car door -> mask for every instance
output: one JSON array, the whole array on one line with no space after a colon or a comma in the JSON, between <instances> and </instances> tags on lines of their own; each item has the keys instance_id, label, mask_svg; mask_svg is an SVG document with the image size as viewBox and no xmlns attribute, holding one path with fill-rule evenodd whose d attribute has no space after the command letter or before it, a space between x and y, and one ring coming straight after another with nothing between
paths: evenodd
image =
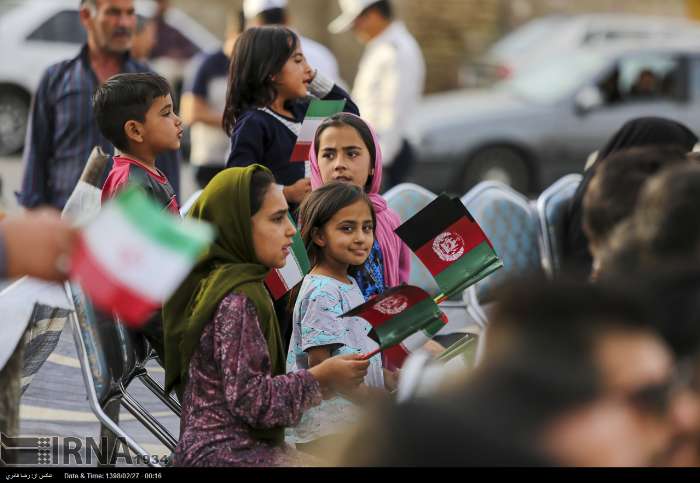
<instances>
[{"instance_id":1,"label":"car door","mask_svg":"<svg viewBox=\"0 0 700 483\"><path fill-rule=\"evenodd\" d=\"M651 116L667 117L685 123L690 123L696 115L692 112L688 87L688 59L681 54L670 52L651 52L630 54L619 57L595 83L584 87L584 89L596 89L600 95L600 104L589 109L582 109L575 98L571 106L572 115L568 117L567 134L563 137L567 145L567 156L580 160L581 170L589 154L593 151L601 148L614 133L627 121L638 117Z\"/></svg>"}]
</instances>

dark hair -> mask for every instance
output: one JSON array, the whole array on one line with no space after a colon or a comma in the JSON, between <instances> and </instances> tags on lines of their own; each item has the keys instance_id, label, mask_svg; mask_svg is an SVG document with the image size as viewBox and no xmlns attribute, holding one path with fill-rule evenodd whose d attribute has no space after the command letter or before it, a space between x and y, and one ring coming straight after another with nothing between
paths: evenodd
<instances>
[{"instance_id":1,"label":"dark hair","mask_svg":"<svg viewBox=\"0 0 700 483\"><path fill-rule=\"evenodd\" d=\"M262 25L281 25L286 24L287 18L286 9L282 8L272 8L263 11L259 13L256 17Z\"/></svg>"},{"instance_id":2,"label":"dark hair","mask_svg":"<svg viewBox=\"0 0 700 483\"><path fill-rule=\"evenodd\" d=\"M352 114L343 112L334 115L324 120L317 129L314 139L315 154L318 159L319 152L320 148L319 144L322 133L327 129L331 127L337 127L348 126L354 128L365 144L370 156L370 173L376 165L376 148L371 130L364 120L359 117ZM372 183L374 175L370 174L364 189L368 190Z\"/></svg>"},{"instance_id":3,"label":"dark hair","mask_svg":"<svg viewBox=\"0 0 700 483\"><path fill-rule=\"evenodd\" d=\"M679 257L695 263L700 259L700 224L695 222L700 210L700 166L694 162L668 168L650 180L641 194L634 220L634 230L637 236L650 253L660 257Z\"/></svg>"},{"instance_id":4,"label":"dark hair","mask_svg":"<svg viewBox=\"0 0 700 483\"><path fill-rule=\"evenodd\" d=\"M270 185L275 183L275 178L271 173L265 170L259 169L253 173L251 178L249 196L250 194L250 213L252 217L259 211L264 201L265 196Z\"/></svg>"},{"instance_id":5,"label":"dark hair","mask_svg":"<svg viewBox=\"0 0 700 483\"><path fill-rule=\"evenodd\" d=\"M371 201L365 192L360 188L352 184L340 182L330 182L311 192L300 205L298 223L300 227L300 235L307 250L311 267L317 265L321 259L321 250L312 240L313 235L327 223L338 211L359 201L364 201L369 207L373 223L376 227L376 215ZM289 305L291 310L294 306L298 295L299 285L291 293Z\"/></svg>"},{"instance_id":6,"label":"dark hair","mask_svg":"<svg viewBox=\"0 0 700 483\"><path fill-rule=\"evenodd\" d=\"M380 0L374 3L373 3L367 7L361 12L360 16L371 10L375 10L387 20L392 20L394 17L394 13L393 8L389 0Z\"/></svg>"},{"instance_id":7,"label":"dark hair","mask_svg":"<svg viewBox=\"0 0 700 483\"><path fill-rule=\"evenodd\" d=\"M617 152L606 159L605 163L600 166L592 179L584 198L583 211L583 221L587 236L593 242L604 242L611 233L614 227L633 213L640 191L647 180L667 166L687 162L684 150L678 147L662 147L648 146L627 149Z\"/></svg>"},{"instance_id":8,"label":"dark hair","mask_svg":"<svg viewBox=\"0 0 700 483\"><path fill-rule=\"evenodd\" d=\"M245 110L257 107L266 107L278 96L272 77L279 74L297 47L299 42L297 35L291 30L282 26L265 26L245 30L236 41L230 67L227 95L223 118L223 128L231 136L237 120Z\"/></svg>"},{"instance_id":9,"label":"dark hair","mask_svg":"<svg viewBox=\"0 0 700 483\"><path fill-rule=\"evenodd\" d=\"M103 136L108 140L118 149L125 152L129 150L129 142L124 129L126 123L132 120L144 123L146 113L150 108L156 98L163 97L171 94L171 90L167 81L159 75L154 73L125 73L113 76L97 89L93 98L93 106L96 122Z\"/></svg>"},{"instance_id":10,"label":"dark hair","mask_svg":"<svg viewBox=\"0 0 700 483\"><path fill-rule=\"evenodd\" d=\"M552 418L571 408L591 401L600 394L602 380L594 356L597 341L607 333L615 331L651 331L643 303L633 291L624 290L624 284L611 280L607 283L591 284L563 279L552 282L537 278L522 281L505 287L500 291L491 322L481 383L484 393L479 400L486 405L500 405L501 412L507 413L512 401L494 401L501 398L487 396L490 391L503 394L505 385L511 385L510 395L518 398L519 410L509 415L503 413L503 425L514 424L525 440ZM492 375L494 370L500 374L498 381ZM472 405L478 403L467 395Z\"/></svg>"}]
</instances>

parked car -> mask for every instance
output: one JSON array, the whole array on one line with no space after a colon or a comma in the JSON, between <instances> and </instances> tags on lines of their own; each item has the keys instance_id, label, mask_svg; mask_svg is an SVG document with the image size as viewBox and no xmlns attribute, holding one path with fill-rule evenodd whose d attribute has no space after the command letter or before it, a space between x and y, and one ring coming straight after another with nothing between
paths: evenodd
<instances>
[{"instance_id":1,"label":"parked car","mask_svg":"<svg viewBox=\"0 0 700 483\"><path fill-rule=\"evenodd\" d=\"M550 15L534 19L506 35L498 41L479 59L462 68L460 75L463 86L468 87L484 86L497 81L513 78L525 69L551 57L582 48L608 46L616 44L645 41L667 42L693 36L700 43L700 23L681 18L622 14L582 14L580 15Z\"/></svg>"},{"instance_id":2,"label":"parked car","mask_svg":"<svg viewBox=\"0 0 700 483\"><path fill-rule=\"evenodd\" d=\"M35 91L46 68L53 63L73 57L86 40L86 33L79 20L79 0L26 0L22 2L15 2L12 8L0 11L0 68L0 155L6 155L19 151L23 147L31 97ZM171 7L166 17L166 22L176 29L201 50L212 50L221 45L220 40L180 10ZM156 7L154 2L147 0L136 0L137 14L146 18L152 16Z\"/></svg>"},{"instance_id":3,"label":"parked car","mask_svg":"<svg viewBox=\"0 0 700 483\"><path fill-rule=\"evenodd\" d=\"M432 191L446 190L461 194L481 180L494 179L505 182L523 192L535 192L564 174L581 171L589 154L600 147L612 133L628 120L640 116L655 115L676 119L698 132L700 127L700 44L674 47L640 46L636 48L609 48L587 49L557 57L513 79L484 90L464 90L428 96L418 108L409 127L409 139L417 151L418 163L412 178Z\"/></svg>"}]
</instances>

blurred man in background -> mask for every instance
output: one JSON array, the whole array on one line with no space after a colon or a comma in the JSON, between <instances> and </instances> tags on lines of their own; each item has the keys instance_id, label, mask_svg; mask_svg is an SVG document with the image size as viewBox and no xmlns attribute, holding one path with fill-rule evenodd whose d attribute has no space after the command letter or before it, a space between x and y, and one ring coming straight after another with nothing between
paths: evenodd
<instances>
[{"instance_id":1,"label":"blurred man in background","mask_svg":"<svg viewBox=\"0 0 700 483\"><path fill-rule=\"evenodd\" d=\"M394 19L392 4L387 0L339 0L342 14L329 25L331 33L341 33L351 28L357 39L366 46L353 87L352 96L359 108L362 117L372 125L378 133L383 155L385 184L387 188L403 182L408 176L415 161L415 156L404 135L405 127L422 95L425 82L425 63L419 46L402 22Z\"/></svg>"},{"instance_id":2,"label":"blurred man in background","mask_svg":"<svg viewBox=\"0 0 700 483\"><path fill-rule=\"evenodd\" d=\"M227 20L225 41L221 49L201 56L196 63L193 76L186 83L181 103L181 116L185 124L189 126L191 143L190 162L196 168L195 177L199 187L204 188L209 181L225 167L231 140L225 133L222 126L223 109L226 103L229 64L236 40L246 26L242 11L238 14L230 14Z\"/></svg>"},{"instance_id":3,"label":"blurred man in background","mask_svg":"<svg viewBox=\"0 0 700 483\"><path fill-rule=\"evenodd\" d=\"M87 43L75 58L57 63L48 68L41 81L33 101L23 159L24 171L19 203L27 208L50 205L61 210L75 187L94 145L99 145L106 153L114 153L114 147L100 134L93 115L92 96L98 86L113 75L124 72L142 72L150 70L129 57L137 21L133 0L81 0L80 20L87 32ZM174 151L158 158L157 165L171 182L178 196L180 186L179 153Z\"/></svg>"}]
</instances>

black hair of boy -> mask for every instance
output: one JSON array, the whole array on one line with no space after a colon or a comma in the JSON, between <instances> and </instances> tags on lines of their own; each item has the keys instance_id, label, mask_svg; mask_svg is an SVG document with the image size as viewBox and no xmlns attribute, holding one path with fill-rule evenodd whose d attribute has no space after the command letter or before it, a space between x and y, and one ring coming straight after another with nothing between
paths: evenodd
<instances>
[{"instance_id":1,"label":"black hair of boy","mask_svg":"<svg viewBox=\"0 0 700 483\"><path fill-rule=\"evenodd\" d=\"M650 146L632 148L620 151L612 155L600 166L592 179L584 198L583 225L591 244L601 246L608 238L616 226L633 213L640 193L645 183L653 176L669 166L687 162L683 150L675 147L655 147Z\"/></svg>"},{"instance_id":2,"label":"black hair of boy","mask_svg":"<svg viewBox=\"0 0 700 483\"><path fill-rule=\"evenodd\" d=\"M129 141L124 128L128 121L145 122L146 113L157 98L164 97L171 94L171 89L166 79L156 73L126 73L113 76L98 88L93 98L93 106L96 120L99 128L104 137L109 140L120 152L129 153Z\"/></svg>"}]
</instances>

